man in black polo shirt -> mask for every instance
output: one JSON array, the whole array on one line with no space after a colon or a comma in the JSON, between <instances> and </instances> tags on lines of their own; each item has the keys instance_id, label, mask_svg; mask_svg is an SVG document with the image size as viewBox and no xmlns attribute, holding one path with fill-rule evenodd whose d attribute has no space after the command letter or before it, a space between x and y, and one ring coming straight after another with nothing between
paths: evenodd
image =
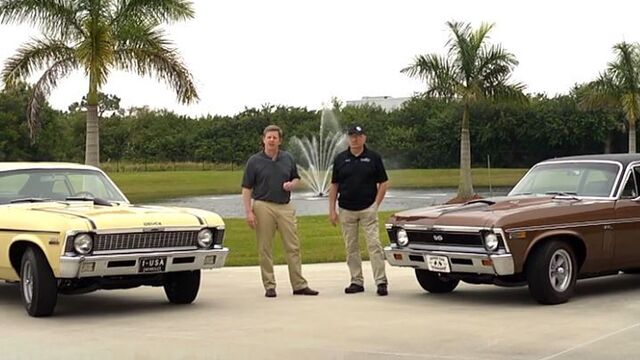
<instances>
[{"instance_id":1,"label":"man in black polo shirt","mask_svg":"<svg viewBox=\"0 0 640 360\"><path fill-rule=\"evenodd\" d=\"M348 130L349 149L336 155L333 163L332 182L329 194L329 215L331 223L335 226L338 220L341 224L347 257L347 264L349 268L351 277L351 283L344 291L348 294L364 292L364 281L362 273L362 262L360 254L358 228L362 226L366 241L378 295L384 296L388 294L384 255L379 236L377 211L386 193L388 178L380 155L365 146L366 136L361 126L354 126ZM336 210L336 199L339 206L339 214Z\"/></svg>"},{"instance_id":2,"label":"man in black polo shirt","mask_svg":"<svg viewBox=\"0 0 640 360\"><path fill-rule=\"evenodd\" d=\"M246 165L242 181L242 197L248 225L256 231L262 280L265 290L265 296L270 298L277 297L272 255L272 243L276 230L280 233L283 243L289 272L289 276L294 295L318 295L317 291L309 288L307 282L301 272L300 243L297 232L295 209L290 203L291 192L300 180L294 158L287 152L279 149L282 142L282 131L277 125L269 125L264 129L262 138L263 150L251 156Z\"/></svg>"}]
</instances>

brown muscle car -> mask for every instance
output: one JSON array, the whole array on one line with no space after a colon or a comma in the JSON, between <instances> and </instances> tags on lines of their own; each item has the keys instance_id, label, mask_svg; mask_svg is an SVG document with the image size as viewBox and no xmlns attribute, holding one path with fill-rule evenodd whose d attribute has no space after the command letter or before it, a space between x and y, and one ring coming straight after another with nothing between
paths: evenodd
<instances>
[{"instance_id":1,"label":"brown muscle car","mask_svg":"<svg viewBox=\"0 0 640 360\"><path fill-rule=\"evenodd\" d=\"M475 200L463 204L435 206L395 213L385 225L392 244L384 249L387 260L391 265L414 268L417 279L422 288L432 293L447 293L453 291L460 281L477 284L493 284L505 286L528 284L531 296L541 304L556 304L566 302L573 295L576 279L627 272L639 272L640 265L640 154L611 154L567 157L543 161L531 168L507 196Z\"/></svg>"}]
</instances>

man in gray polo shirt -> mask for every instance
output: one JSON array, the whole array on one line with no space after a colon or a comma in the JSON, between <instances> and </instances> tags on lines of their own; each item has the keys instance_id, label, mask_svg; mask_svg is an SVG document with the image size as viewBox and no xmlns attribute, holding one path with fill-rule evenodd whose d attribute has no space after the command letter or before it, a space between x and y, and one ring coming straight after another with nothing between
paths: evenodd
<instances>
[{"instance_id":1,"label":"man in gray polo shirt","mask_svg":"<svg viewBox=\"0 0 640 360\"><path fill-rule=\"evenodd\" d=\"M277 229L283 241L290 279L294 295L318 295L317 291L311 289L302 275L301 270L300 242L298 237L296 224L295 209L290 203L291 192L300 180L294 158L287 152L279 149L282 142L282 131L277 125L269 125L264 129L262 137L263 150L251 156L246 165L242 183L242 197L248 225L256 231L262 279L266 297L276 297L276 283L273 268L272 241Z\"/></svg>"}]
</instances>

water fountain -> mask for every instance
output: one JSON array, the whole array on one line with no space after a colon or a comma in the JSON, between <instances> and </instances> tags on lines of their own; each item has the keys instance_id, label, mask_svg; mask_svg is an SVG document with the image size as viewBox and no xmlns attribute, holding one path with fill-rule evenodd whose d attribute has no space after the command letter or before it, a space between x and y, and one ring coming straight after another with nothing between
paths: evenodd
<instances>
[{"instance_id":1,"label":"water fountain","mask_svg":"<svg viewBox=\"0 0 640 360\"><path fill-rule=\"evenodd\" d=\"M301 179L312 189L314 196L327 196L331 182L331 174L335 155L346 148L346 137L343 131L339 126L336 116L330 109L323 109L321 114L319 136L313 136L310 138L299 138L295 136L291 138L290 149L296 158L298 165L298 171Z\"/></svg>"}]
</instances>

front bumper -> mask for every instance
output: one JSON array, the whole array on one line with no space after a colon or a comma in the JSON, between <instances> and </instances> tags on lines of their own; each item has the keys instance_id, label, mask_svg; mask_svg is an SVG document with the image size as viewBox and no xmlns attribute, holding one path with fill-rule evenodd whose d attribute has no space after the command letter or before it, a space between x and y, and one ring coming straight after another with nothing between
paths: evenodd
<instances>
[{"instance_id":1,"label":"front bumper","mask_svg":"<svg viewBox=\"0 0 640 360\"><path fill-rule=\"evenodd\" d=\"M164 273L182 271L190 271L204 269L220 268L224 266L229 251L228 248L215 249L184 251L158 252L86 256L60 256L60 271L59 278L78 278L108 276L131 275L150 274L140 272L140 259L145 258L162 257L166 257L166 265L164 271L159 271L154 273Z\"/></svg>"},{"instance_id":2,"label":"front bumper","mask_svg":"<svg viewBox=\"0 0 640 360\"><path fill-rule=\"evenodd\" d=\"M472 253L415 249L390 246L384 248L385 256L389 264L395 266L428 269L427 263L425 259L426 255L446 256L449 260L451 271L453 273L472 273L479 274L510 275L514 274L514 262L511 254L494 254Z\"/></svg>"}]
</instances>

